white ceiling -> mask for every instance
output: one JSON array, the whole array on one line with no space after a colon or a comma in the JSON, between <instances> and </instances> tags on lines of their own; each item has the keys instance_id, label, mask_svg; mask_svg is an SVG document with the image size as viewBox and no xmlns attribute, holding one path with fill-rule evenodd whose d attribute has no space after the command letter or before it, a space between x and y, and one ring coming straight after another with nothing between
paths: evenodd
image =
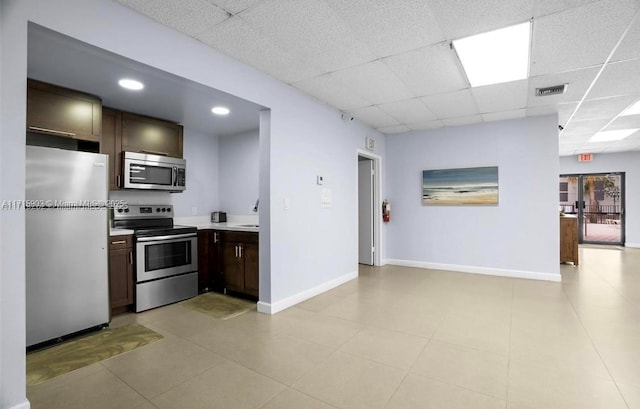
<instances>
[{"instance_id":1,"label":"white ceiling","mask_svg":"<svg viewBox=\"0 0 640 409\"><path fill-rule=\"evenodd\" d=\"M627 35L623 34L640 8L639 0L261 0L117 0L123 4L279 79L385 133L395 133L546 114L557 112L564 130L559 137L560 154L640 150L640 132L620 142L591 144L586 141L597 131L631 126L640 127L640 118L615 118L621 111L640 97L640 18L636 19ZM450 44L455 39L522 22L533 20L533 32L529 79L471 89ZM559 96L534 97L535 88L568 83L567 93ZM615 49L608 65L604 64Z\"/></svg>"},{"instance_id":2,"label":"white ceiling","mask_svg":"<svg viewBox=\"0 0 640 409\"><path fill-rule=\"evenodd\" d=\"M28 32L28 77L99 96L104 106L173 121L182 124L191 130L208 135L226 136L259 128L259 111L264 107L220 91L108 52L34 24L30 24ZM118 80L124 77L132 77L145 83L145 90L138 92L127 91L117 85ZM216 116L211 113L211 107L221 105L228 107L231 112L226 116Z\"/></svg>"}]
</instances>

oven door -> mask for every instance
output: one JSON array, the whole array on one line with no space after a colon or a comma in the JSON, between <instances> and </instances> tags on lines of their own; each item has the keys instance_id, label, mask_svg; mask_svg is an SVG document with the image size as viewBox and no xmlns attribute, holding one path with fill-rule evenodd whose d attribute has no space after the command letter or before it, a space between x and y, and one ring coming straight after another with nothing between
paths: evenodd
<instances>
[{"instance_id":1,"label":"oven door","mask_svg":"<svg viewBox=\"0 0 640 409\"><path fill-rule=\"evenodd\" d=\"M136 283L197 271L197 234L180 234L175 235L144 237L136 238Z\"/></svg>"}]
</instances>

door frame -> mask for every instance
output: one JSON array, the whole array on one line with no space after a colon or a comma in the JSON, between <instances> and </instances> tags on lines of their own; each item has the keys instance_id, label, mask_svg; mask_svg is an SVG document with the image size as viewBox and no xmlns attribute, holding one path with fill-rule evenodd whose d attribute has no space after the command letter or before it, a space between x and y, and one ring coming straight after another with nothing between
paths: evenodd
<instances>
[{"instance_id":1,"label":"door frame","mask_svg":"<svg viewBox=\"0 0 640 409\"><path fill-rule=\"evenodd\" d=\"M374 176L373 185L373 206L374 210L373 215L373 226L374 230L373 237L373 244L374 248L373 263L374 266L382 266L381 250L382 246L381 239L381 210L382 212L381 189L382 157L369 151L361 149L357 149L355 159L355 187L354 191L357 197L358 187L358 157L361 156L373 161ZM355 227L357 232L359 227L358 214L358 206L356 199L355 214ZM356 240L354 249L356 254L358 254L358 241Z\"/></svg>"},{"instance_id":2,"label":"door frame","mask_svg":"<svg viewBox=\"0 0 640 409\"><path fill-rule=\"evenodd\" d=\"M619 171L614 172L603 172L581 173L576 173L560 174L559 177L576 177L578 180L578 184L577 197L578 205L576 209L576 215L578 219L578 236L579 244L595 244L610 245L625 246L626 238L626 185L625 172ZM607 176L610 175L615 175L620 177L620 197L619 201L620 209L620 242L584 241L584 227L583 208L580 204L584 205L584 176Z\"/></svg>"}]
</instances>

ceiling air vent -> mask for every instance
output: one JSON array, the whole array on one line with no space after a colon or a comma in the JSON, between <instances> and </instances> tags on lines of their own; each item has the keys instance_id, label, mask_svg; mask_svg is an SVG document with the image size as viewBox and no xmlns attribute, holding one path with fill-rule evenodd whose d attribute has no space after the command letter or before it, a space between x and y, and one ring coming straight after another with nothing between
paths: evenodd
<instances>
[{"instance_id":1,"label":"ceiling air vent","mask_svg":"<svg viewBox=\"0 0 640 409\"><path fill-rule=\"evenodd\" d=\"M536 88L535 93L536 96L544 96L559 95L565 93L567 85L568 84L562 84L562 85L540 88Z\"/></svg>"}]
</instances>

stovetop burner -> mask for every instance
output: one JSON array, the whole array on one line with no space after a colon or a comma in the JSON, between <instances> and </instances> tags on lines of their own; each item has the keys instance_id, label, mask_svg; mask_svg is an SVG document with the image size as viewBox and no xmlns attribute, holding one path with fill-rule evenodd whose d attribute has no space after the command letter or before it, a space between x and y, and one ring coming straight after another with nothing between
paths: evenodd
<instances>
[{"instance_id":1,"label":"stovetop burner","mask_svg":"<svg viewBox=\"0 0 640 409\"><path fill-rule=\"evenodd\" d=\"M127 205L113 210L113 227L134 230L135 237L143 237L160 236L197 233L197 227L173 225L173 206L169 205Z\"/></svg>"}]
</instances>

